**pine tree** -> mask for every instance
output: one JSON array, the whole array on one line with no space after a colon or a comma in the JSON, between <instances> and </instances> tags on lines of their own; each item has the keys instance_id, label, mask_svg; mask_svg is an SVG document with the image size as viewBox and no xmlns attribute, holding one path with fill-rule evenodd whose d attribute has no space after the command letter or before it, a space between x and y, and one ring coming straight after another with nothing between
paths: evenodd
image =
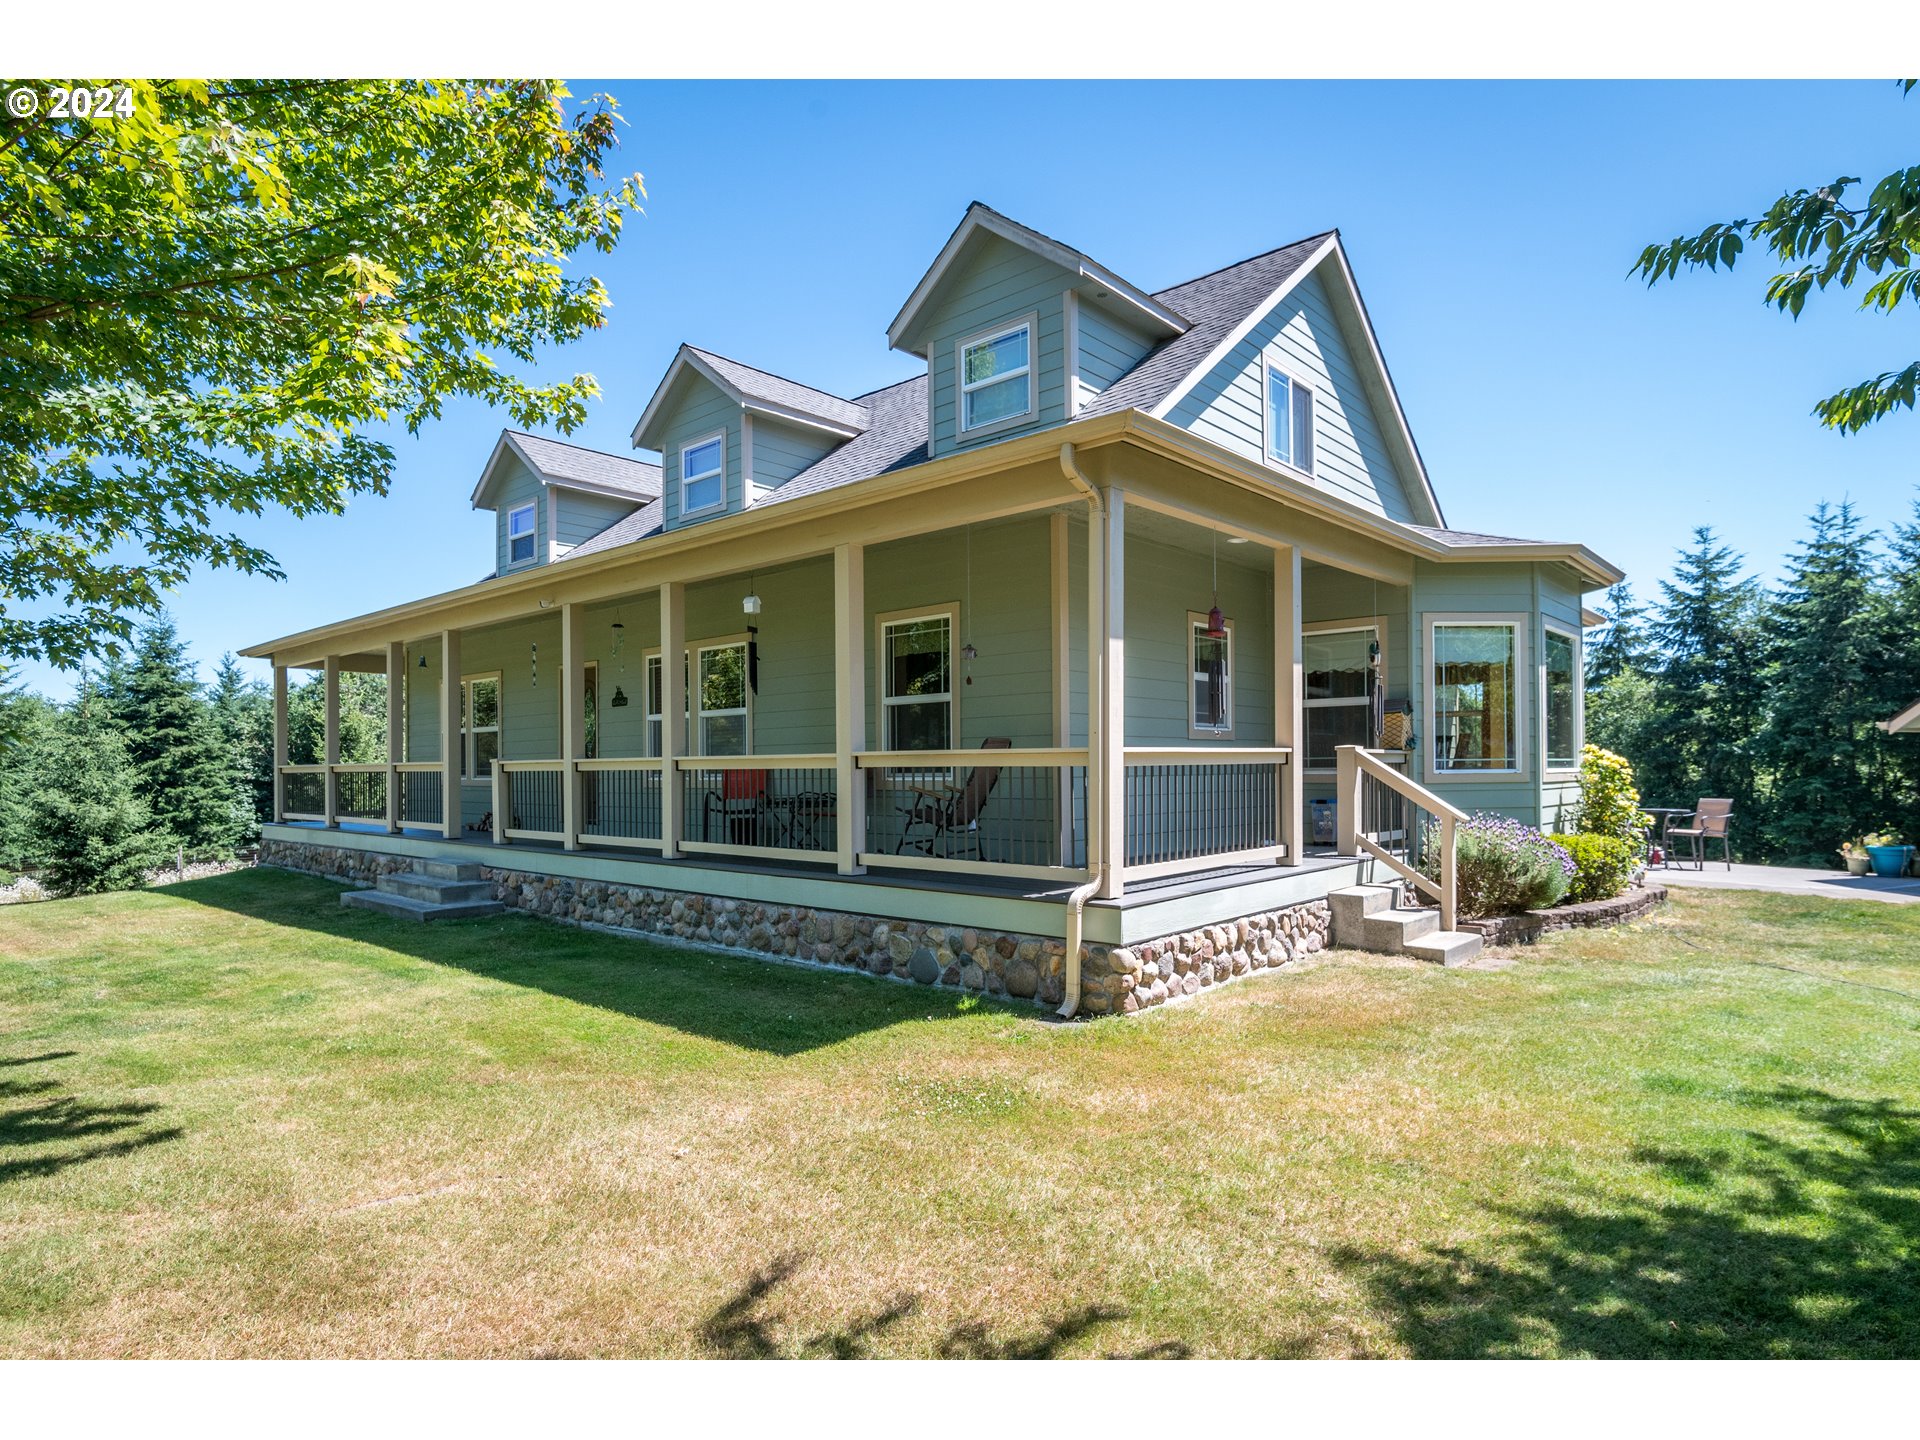
<instances>
[{"instance_id":1,"label":"pine tree","mask_svg":"<svg viewBox=\"0 0 1920 1440\"><path fill-rule=\"evenodd\" d=\"M1744 558L1718 542L1710 526L1695 529L1693 549L1682 551L1672 580L1661 582L1664 603L1650 635L1659 653L1652 723L1641 755L1633 756L1642 794L1651 804L1688 805L1709 796L1732 798L1735 807L1734 848L1752 847L1764 806L1753 749L1763 705L1759 583L1741 575Z\"/></svg>"},{"instance_id":2,"label":"pine tree","mask_svg":"<svg viewBox=\"0 0 1920 1440\"><path fill-rule=\"evenodd\" d=\"M128 755L135 769L138 794L150 810L154 829L197 858L229 857L247 828L225 743L172 623L165 618L140 632L135 652L114 700L115 715L125 735Z\"/></svg>"},{"instance_id":3,"label":"pine tree","mask_svg":"<svg viewBox=\"0 0 1920 1440\"><path fill-rule=\"evenodd\" d=\"M1884 607L1876 589L1876 564L1869 539L1849 503L1834 508L1822 503L1811 516L1812 533L1789 563L1788 579L1769 609L1765 625L1768 647L1766 715L1757 755L1771 773L1772 805L1763 836L1770 852L1800 863L1829 863L1841 842L1890 823L1886 737L1874 723L1887 718L1883 697Z\"/></svg>"},{"instance_id":4,"label":"pine tree","mask_svg":"<svg viewBox=\"0 0 1920 1440\"><path fill-rule=\"evenodd\" d=\"M1895 527L1890 539L1885 588L1880 603L1883 644L1878 680L1882 713L1878 718L1885 721L1920 700L1920 502L1915 501L1911 523ZM1887 819L1903 838L1920 837L1920 736L1887 736Z\"/></svg>"},{"instance_id":5,"label":"pine tree","mask_svg":"<svg viewBox=\"0 0 1920 1440\"><path fill-rule=\"evenodd\" d=\"M347 671L340 673L340 763L376 763L386 760L386 680L384 675ZM319 763L324 754L324 677L318 673L289 691L289 753L295 763Z\"/></svg>"},{"instance_id":6,"label":"pine tree","mask_svg":"<svg viewBox=\"0 0 1920 1440\"><path fill-rule=\"evenodd\" d=\"M264 685L246 677L231 652L222 656L209 701L229 760L233 782L245 813L255 822L246 838L251 839L258 823L271 818L272 788L272 698Z\"/></svg>"},{"instance_id":7,"label":"pine tree","mask_svg":"<svg viewBox=\"0 0 1920 1440\"><path fill-rule=\"evenodd\" d=\"M9 881L14 873L29 863L24 826L29 810L25 800L30 790L29 774L38 751L50 737L59 717L57 708L42 697L6 681L4 668L0 668L0 884Z\"/></svg>"},{"instance_id":8,"label":"pine tree","mask_svg":"<svg viewBox=\"0 0 1920 1440\"><path fill-rule=\"evenodd\" d=\"M1636 601L1630 584L1623 582L1606 591L1603 614L1607 623L1586 651L1586 684L1591 689L1601 686L1617 675L1627 672L1646 672L1653 658L1646 634L1646 611Z\"/></svg>"},{"instance_id":9,"label":"pine tree","mask_svg":"<svg viewBox=\"0 0 1920 1440\"><path fill-rule=\"evenodd\" d=\"M84 687L73 709L60 720L40 746L26 778L24 844L32 861L42 867L41 880L58 896L137 887L163 854L161 844L150 831L150 813L137 792L137 778L119 728L105 717L105 702L98 691Z\"/></svg>"}]
</instances>

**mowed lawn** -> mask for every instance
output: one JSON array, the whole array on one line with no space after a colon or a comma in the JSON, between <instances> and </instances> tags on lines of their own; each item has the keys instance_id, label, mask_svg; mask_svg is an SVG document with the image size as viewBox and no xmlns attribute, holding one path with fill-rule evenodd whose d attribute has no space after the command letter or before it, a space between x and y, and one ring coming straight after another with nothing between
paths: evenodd
<instances>
[{"instance_id":1,"label":"mowed lawn","mask_svg":"<svg viewBox=\"0 0 1920 1440\"><path fill-rule=\"evenodd\" d=\"M1505 968L1454 971L1343 953L1129 1020L1072 1025L946 993L668 948L515 917L422 928L343 908L326 882L255 870L144 893L0 909L0 1353L13 1356L1392 1355L1890 1356L1920 1354L1920 908L1693 891L1633 929L1548 940Z\"/></svg>"}]
</instances>

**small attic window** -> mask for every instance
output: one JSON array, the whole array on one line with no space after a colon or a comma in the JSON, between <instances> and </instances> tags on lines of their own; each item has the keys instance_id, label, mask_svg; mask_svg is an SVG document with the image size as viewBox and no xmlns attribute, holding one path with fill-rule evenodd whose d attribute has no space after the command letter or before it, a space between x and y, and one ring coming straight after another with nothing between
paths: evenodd
<instances>
[{"instance_id":1,"label":"small attic window","mask_svg":"<svg viewBox=\"0 0 1920 1440\"><path fill-rule=\"evenodd\" d=\"M991 331L960 342L958 367L961 381L961 431L971 431L996 427L1029 415L1033 408L1031 353L1033 321L1031 316L1017 324Z\"/></svg>"},{"instance_id":2,"label":"small attic window","mask_svg":"<svg viewBox=\"0 0 1920 1440\"><path fill-rule=\"evenodd\" d=\"M1313 470L1314 393L1311 386L1269 362L1267 366L1267 446L1269 458L1311 474Z\"/></svg>"},{"instance_id":3,"label":"small attic window","mask_svg":"<svg viewBox=\"0 0 1920 1440\"><path fill-rule=\"evenodd\" d=\"M680 512L682 516L719 507L724 503L725 438L722 432L683 447L680 453Z\"/></svg>"},{"instance_id":4,"label":"small attic window","mask_svg":"<svg viewBox=\"0 0 1920 1440\"><path fill-rule=\"evenodd\" d=\"M512 508L507 514L508 560L509 565L530 562L535 558L535 536L536 526L535 507L532 503Z\"/></svg>"}]
</instances>

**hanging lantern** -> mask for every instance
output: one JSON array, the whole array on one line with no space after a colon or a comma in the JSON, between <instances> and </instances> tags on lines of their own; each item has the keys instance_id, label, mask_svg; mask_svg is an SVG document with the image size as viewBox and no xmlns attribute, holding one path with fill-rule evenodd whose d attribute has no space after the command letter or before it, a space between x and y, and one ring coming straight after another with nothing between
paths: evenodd
<instances>
[{"instance_id":1,"label":"hanging lantern","mask_svg":"<svg viewBox=\"0 0 1920 1440\"><path fill-rule=\"evenodd\" d=\"M418 662L418 668L424 669L428 668L428 662L426 654L422 653Z\"/></svg>"},{"instance_id":2,"label":"hanging lantern","mask_svg":"<svg viewBox=\"0 0 1920 1440\"><path fill-rule=\"evenodd\" d=\"M761 612L761 602L753 578L750 574L749 590L742 600L743 613L748 616L758 616Z\"/></svg>"},{"instance_id":3,"label":"hanging lantern","mask_svg":"<svg viewBox=\"0 0 1920 1440\"><path fill-rule=\"evenodd\" d=\"M1217 640L1226 638L1227 633L1224 615L1216 602L1208 612L1207 627L1205 633L1208 638Z\"/></svg>"}]
</instances>

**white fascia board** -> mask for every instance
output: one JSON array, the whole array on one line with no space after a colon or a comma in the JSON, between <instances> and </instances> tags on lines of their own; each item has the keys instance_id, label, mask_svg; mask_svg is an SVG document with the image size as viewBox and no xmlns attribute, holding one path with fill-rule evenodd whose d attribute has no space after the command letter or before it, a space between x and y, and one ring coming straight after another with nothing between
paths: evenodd
<instances>
[{"instance_id":1,"label":"white fascia board","mask_svg":"<svg viewBox=\"0 0 1920 1440\"><path fill-rule=\"evenodd\" d=\"M491 482L502 455L510 450L538 477L545 479L538 466L534 465L523 449L514 439L510 431L503 429L470 496L470 508L485 508L481 502Z\"/></svg>"}]
</instances>

